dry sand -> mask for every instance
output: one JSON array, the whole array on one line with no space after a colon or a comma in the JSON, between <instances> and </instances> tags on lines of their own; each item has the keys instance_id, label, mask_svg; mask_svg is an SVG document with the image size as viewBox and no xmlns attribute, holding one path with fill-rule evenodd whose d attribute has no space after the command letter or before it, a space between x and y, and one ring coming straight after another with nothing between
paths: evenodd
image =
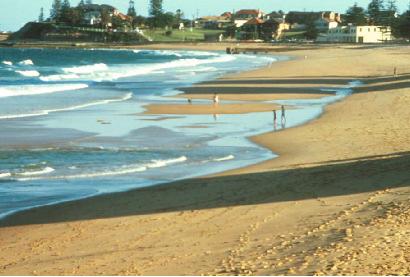
<instances>
[{"instance_id":1,"label":"dry sand","mask_svg":"<svg viewBox=\"0 0 410 277\"><path fill-rule=\"evenodd\" d=\"M410 129L408 125L410 118L410 75L403 74L410 71L409 49L404 47L376 48L363 46L296 50L291 53L299 59L281 63L271 67L226 77L222 80L241 85L234 88L254 87L252 94L264 94L267 81L272 88L287 88L287 92L303 99L305 88L309 95L316 94L311 88L343 85L352 80L361 80L366 83L357 89L355 94L340 102L330 105L322 116L306 125L279 132L264 134L251 139L280 154L280 158L218 175L122 193L118 193L60 205L31 210L14 216L4 221L0 230L0 274L102 274L187 275L216 274L329 275L410 274L410 170ZM395 66L401 75L396 78L390 77ZM253 96L243 93L244 100ZM218 88L219 80L211 85ZM201 88L194 88L199 95Z\"/></svg>"}]
</instances>

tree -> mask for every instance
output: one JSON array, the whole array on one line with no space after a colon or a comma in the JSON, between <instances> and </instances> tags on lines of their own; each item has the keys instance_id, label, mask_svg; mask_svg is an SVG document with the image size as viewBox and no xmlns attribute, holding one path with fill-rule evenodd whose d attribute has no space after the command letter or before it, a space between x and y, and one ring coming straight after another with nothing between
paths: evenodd
<instances>
[{"instance_id":1,"label":"tree","mask_svg":"<svg viewBox=\"0 0 410 277\"><path fill-rule=\"evenodd\" d=\"M368 7L367 12L369 16L371 23L376 24L376 25L380 23L382 21L381 14L384 8L384 0L373 0L369 3Z\"/></svg>"},{"instance_id":2,"label":"tree","mask_svg":"<svg viewBox=\"0 0 410 277\"><path fill-rule=\"evenodd\" d=\"M161 0L150 0L150 4L149 13L152 17L157 17L163 14L162 2L164 2Z\"/></svg>"},{"instance_id":3,"label":"tree","mask_svg":"<svg viewBox=\"0 0 410 277\"><path fill-rule=\"evenodd\" d=\"M182 20L184 16L184 14L181 9L177 9L176 12L175 16L176 22L177 23L179 24Z\"/></svg>"},{"instance_id":4,"label":"tree","mask_svg":"<svg viewBox=\"0 0 410 277\"><path fill-rule=\"evenodd\" d=\"M103 9L101 12L101 23L103 27L107 27L109 23L112 23L112 21L109 11L107 9Z\"/></svg>"},{"instance_id":5,"label":"tree","mask_svg":"<svg viewBox=\"0 0 410 277\"><path fill-rule=\"evenodd\" d=\"M313 21L312 21L308 23L306 28L305 37L308 39L315 40L318 36L319 33Z\"/></svg>"},{"instance_id":6,"label":"tree","mask_svg":"<svg viewBox=\"0 0 410 277\"><path fill-rule=\"evenodd\" d=\"M38 20L40 22L44 22L45 18L44 20L44 11L43 7L41 7L40 12L40 14Z\"/></svg>"},{"instance_id":7,"label":"tree","mask_svg":"<svg viewBox=\"0 0 410 277\"><path fill-rule=\"evenodd\" d=\"M127 15L130 16L134 18L137 16L134 5L134 1L132 0L129 1L129 6L128 10Z\"/></svg>"},{"instance_id":8,"label":"tree","mask_svg":"<svg viewBox=\"0 0 410 277\"><path fill-rule=\"evenodd\" d=\"M78 7L83 7L85 5L84 0L80 0L79 5L78 3Z\"/></svg>"},{"instance_id":9,"label":"tree","mask_svg":"<svg viewBox=\"0 0 410 277\"><path fill-rule=\"evenodd\" d=\"M397 1L395 0L389 0L387 4L387 5L386 9L391 12L397 13L398 11L397 5Z\"/></svg>"},{"instance_id":10,"label":"tree","mask_svg":"<svg viewBox=\"0 0 410 277\"><path fill-rule=\"evenodd\" d=\"M146 25L147 23L147 19L145 17L141 16L139 16L137 15L133 20L133 26L139 26Z\"/></svg>"},{"instance_id":11,"label":"tree","mask_svg":"<svg viewBox=\"0 0 410 277\"><path fill-rule=\"evenodd\" d=\"M408 10L399 17L395 23L395 24L392 25L392 31L394 36L396 37L400 37L410 39L410 10Z\"/></svg>"},{"instance_id":12,"label":"tree","mask_svg":"<svg viewBox=\"0 0 410 277\"><path fill-rule=\"evenodd\" d=\"M71 5L70 4L69 0L63 0L62 5L61 3L61 8L62 10L66 10L70 8Z\"/></svg>"},{"instance_id":13,"label":"tree","mask_svg":"<svg viewBox=\"0 0 410 277\"><path fill-rule=\"evenodd\" d=\"M355 3L351 8L350 6L346 12L345 19L345 20L348 24L349 23L353 24L357 26L364 25L367 23L367 17L366 19L365 9L357 5L357 3Z\"/></svg>"},{"instance_id":14,"label":"tree","mask_svg":"<svg viewBox=\"0 0 410 277\"><path fill-rule=\"evenodd\" d=\"M59 17L61 13L62 5L61 0L54 0L52 6L52 7L50 11L50 18L53 20L57 20Z\"/></svg>"},{"instance_id":15,"label":"tree","mask_svg":"<svg viewBox=\"0 0 410 277\"><path fill-rule=\"evenodd\" d=\"M389 0L387 4L386 11L387 18L384 20L387 25L392 27L396 24L398 20L397 15L398 10L397 5L397 1L395 0Z\"/></svg>"},{"instance_id":16,"label":"tree","mask_svg":"<svg viewBox=\"0 0 410 277\"><path fill-rule=\"evenodd\" d=\"M60 22L69 23L73 22L72 21L72 18L71 18L73 15L72 9L71 9L69 0L63 0L62 4L61 5L61 11L59 16L57 20Z\"/></svg>"}]
</instances>

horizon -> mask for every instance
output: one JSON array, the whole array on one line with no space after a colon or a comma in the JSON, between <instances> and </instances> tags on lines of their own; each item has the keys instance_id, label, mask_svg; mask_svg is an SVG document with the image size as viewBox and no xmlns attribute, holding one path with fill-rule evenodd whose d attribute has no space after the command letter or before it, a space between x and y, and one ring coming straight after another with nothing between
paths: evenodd
<instances>
[{"instance_id":1,"label":"horizon","mask_svg":"<svg viewBox=\"0 0 410 277\"><path fill-rule=\"evenodd\" d=\"M289 0L285 3L278 1L254 0L250 5L248 0L238 0L233 3L228 3L228 1L223 1L223 7L220 0L209 0L205 2L197 3L193 3L187 0L177 0L169 1L164 1L164 10L173 12L180 8L183 11L186 18L210 15L219 15L226 11L232 11L251 8L258 9L268 12L280 10L287 12L292 10L311 11L321 11L328 10L343 13L356 2L361 6L366 8L370 0L355 0L337 1L327 1L324 3L320 0L310 0L307 7L305 1L295 0ZM0 3L0 10L19 10L19 16L17 17L12 12L3 14L0 20L0 31L17 31L26 23L30 21L36 21L43 6L45 15L48 18L52 0L39 0L27 2L26 0L2 0ZM109 4L116 7L123 13L127 12L129 0L94 0L93 2L97 4ZM135 7L139 15L148 16L148 10L149 0L135 0ZM407 9L408 4L408 0L397 0L398 12L402 12ZM70 0L71 5L76 6L80 0Z\"/></svg>"}]
</instances>

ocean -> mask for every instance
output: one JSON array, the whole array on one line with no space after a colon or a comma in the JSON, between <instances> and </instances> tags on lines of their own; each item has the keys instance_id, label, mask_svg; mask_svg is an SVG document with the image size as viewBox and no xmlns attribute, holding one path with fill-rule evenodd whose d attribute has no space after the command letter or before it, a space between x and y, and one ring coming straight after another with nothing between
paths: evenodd
<instances>
[{"instance_id":1,"label":"ocean","mask_svg":"<svg viewBox=\"0 0 410 277\"><path fill-rule=\"evenodd\" d=\"M245 166L273 158L275 154L249 141L247 137L273 130L272 114L264 112L238 115L143 115L144 106L148 104L187 103L184 99L171 97L179 93L178 88L217 78L225 74L258 68L279 60L279 57L259 55L227 55L221 52L131 50L32 49L0 48L0 217L28 208L88 197L99 194L121 191L219 172ZM277 102L288 105L294 105L297 109L287 111L287 127L296 126L320 115L325 105L350 93L350 88L346 87L335 92L335 96L325 97L319 100L294 100ZM212 99L195 101L211 104Z\"/></svg>"}]
</instances>

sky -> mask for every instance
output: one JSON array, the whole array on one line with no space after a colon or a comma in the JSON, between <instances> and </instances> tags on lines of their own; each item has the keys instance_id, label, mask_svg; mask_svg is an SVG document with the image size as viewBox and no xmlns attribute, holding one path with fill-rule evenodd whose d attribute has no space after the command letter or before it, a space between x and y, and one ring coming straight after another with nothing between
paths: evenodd
<instances>
[{"instance_id":1,"label":"sky","mask_svg":"<svg viewBox=\"0 0 410 277\"><path fill-rule=\"evenodd\" d=\"M292 10L311 11L330 10L340 12L344 12L347 8L356 2L361 6L366 7L371 0L273 0L164 0L164 10L174 12L180 8L188 18L199 16L220 14L226 11L232 11L244 8L260 9L266 12L270 12L274 10L280 10L287 11ZM43 7L47 17L53 0L0 0L0 31L15 31L22 27L26 22L37 20L41 7ZM121 11L125 13L127 10L129 0L94 0L94 3L101 4L103 3L112 5L116 7ZM143 15L147 15L149 0L134 0L137 13ZM397 0L400 11L406 10L410 0ZM77 5L80 0L70 0L72 5Z\"/></svg>"}]
</instances>

